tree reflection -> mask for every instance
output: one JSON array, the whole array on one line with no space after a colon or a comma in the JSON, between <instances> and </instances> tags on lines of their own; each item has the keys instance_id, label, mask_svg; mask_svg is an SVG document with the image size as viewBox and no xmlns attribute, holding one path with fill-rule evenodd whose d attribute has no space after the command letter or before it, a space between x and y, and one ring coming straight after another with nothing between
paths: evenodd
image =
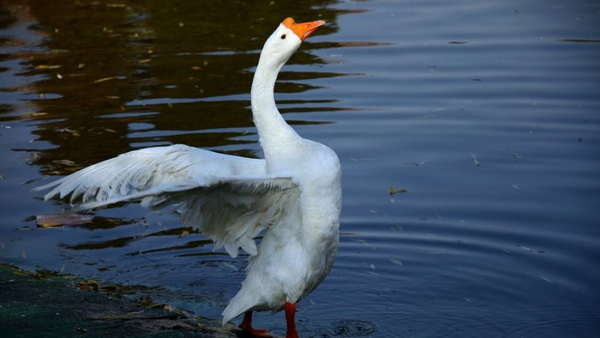
<instances>
[{"instance_id":1,"label":"tree reflection","mask_svg":"<svg viewBox=\"0 0 600 338\"><path fill-rule=\"evenodd\" d=\"M40 166L43 173L64 174L141 146L178 143L201 147L235 146L231 153L254 157L254 148L246 148L244 144L253 143L256 138L234 139L252 133L253 127L249 105L249 91L254 70L264 41L285 16L294 16L300 21L323 19L330 23L318 31L320 35L337 31L335 21L342 11L329 8L330 1L271 2L255 1L116 1L28 0L21 4L35 21L29 28L44 36L41 46L14 57L23 60L27 71L21 75L37 79L29 85L17 90L37 93L30 103L42 114L26 117L44 121L34 133L58 147L40 150L30 163ZM277 85L276 92L300 93L317 87L296 82L344 74L321 72L287 72L280 76L286 81ZM313 65L326 62L309 52L328 45L306 43L287 64L294 65ZM335 101L314 101L294 100L294 107L311 104L307 107L282 109L282 112L308 112L340 109L331 106ZM227 132L201 132L205 130L226 128ZM141 124L145 126L141 131L135 127ZM71 165L64 165L66 158Z\"/></svg>"}]
</instances>

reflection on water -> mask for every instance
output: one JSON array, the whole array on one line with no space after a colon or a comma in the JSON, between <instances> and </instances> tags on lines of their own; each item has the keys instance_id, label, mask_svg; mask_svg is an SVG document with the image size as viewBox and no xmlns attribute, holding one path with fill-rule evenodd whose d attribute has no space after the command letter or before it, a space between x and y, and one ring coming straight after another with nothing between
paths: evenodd
<instances>
[{"instance_id":1,"label":"reflection on water","mask_svg":"<svg viewBox=\"0 0 600 338\"><path fill-rule=\"evenodd\" d=\"M232 147L221 151L246 156L255 156L254 151L243 146L253 134L248 94L253 73L264 39L281 20L281 11L302 17L321 18L331 22L319 34L331 34L337 30L335 21L341 10L328 9L325 2L304 3L300 6L277 4L269 5L240 2L203 1L201 6L191 1L173 4L162 1L133 2L28 1L19 5L19 12L30 20L27 29L43 37L38 45L13 54L11 58L23 60L21 75L40 79L16 90L27 92L31 106L37 112L25 118L43 121L34 133L39 136L38 141L47 141L56 146L52 149L28 149L36 154L31 163L40 166L44 173L63 174L138 147L174 143L181 143L202 147ZM295 81L339 76L344 74L306 70L300 71L284 71L276 89L277 93L298 93L319 87ZM340 111L334 100L282 100L283 112ZM289 65L323 65L325 61L310 53L310 49L327 48L327 45L313 47L308 43L290 60ZM133 133L132 123L145 123L149 128ZM202 132L202 130L228 129L227 132ZM63 164L65 154L69 155L69 165Z\"/></svg>"},{"instance_id":2,"label":"reflection on water","mask_svg":"<svg viewBox=\"0 0 600 338\"><path fill-rule=\"evenodd\" d=\"M332 274L299 308L299 325L305 337L394 336L461 337L595 337L600 331L597 218L600 186L600 83L598 2L557 0L521 2L357 1L102 1L0 1L0 245L0 260L31 269L52 269L113 284L143 285L155 300L216 319L243 279L245 262L218 251L197 230L181 226L172 214L149 213L135 205L118 205L92 213L91 223L43 229L35 227L35 215L58 213L62 202L44 202L30 188L94 163L140 147L180 143L248 157L262 157L250 111L249 88L262 44L279 22L288 15L303 21L322 19L329 23L301 47L280 75L275 91L280 110L301 135L328 144L339 154L344 172L344 199L340 252ZM257 316L258 323L283 334L283 317ZM407 193L389 195L390 186Z\"/></svg>"}]
</instances>

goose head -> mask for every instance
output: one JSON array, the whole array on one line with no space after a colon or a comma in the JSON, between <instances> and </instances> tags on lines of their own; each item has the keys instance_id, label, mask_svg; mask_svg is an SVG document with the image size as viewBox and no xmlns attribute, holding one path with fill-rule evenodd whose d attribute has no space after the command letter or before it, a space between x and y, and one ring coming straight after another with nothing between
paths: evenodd
<instances>
[{"instance_id":1,"label":"goose head","mask_svg":"<svg viewBox=\"0 0 600 338\"><path fill-rule=\"evenodd\" d=\"M321 26L325 24L325 21L321 20L303 23L296 23L294 19L288 17L283 21L270 37L266 41L262 51L261 56L269 59L273 64L282 65L286 63L293 54L299 47L303 41Z\"/></svg>"}]
</instances>

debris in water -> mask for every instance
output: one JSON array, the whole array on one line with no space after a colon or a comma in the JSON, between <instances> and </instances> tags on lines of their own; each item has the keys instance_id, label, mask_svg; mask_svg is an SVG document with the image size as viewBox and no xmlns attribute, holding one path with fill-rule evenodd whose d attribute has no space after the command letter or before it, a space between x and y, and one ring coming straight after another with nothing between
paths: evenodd
<instances>
[{"instance_id":1,"label":"debris in water","mask_svg":"<svg viewBox=\"0 0 600 338\"><path fill-rule=\"evenodd\" d=\"M0 172L0 180L5 179L5 175L4 177Z\"/></svg>"},{"instance_id":2,"label":"debris in water","mask_svg":"<svg viewBox=\"0 0 600 338\"><path fill-rule=\"evenodd\" d=\"M68 225L72 225L87 224L92 223L92 215L82 215L74 214L72 215L37 215L36 219L38 227L45 228L55 227L59 226Z\"/></svg>"},{"instance_id":3,"label":"debris in water","mask_svg":"<svg viewBox=\"0 0 600 338\"><path fill-rule=\"evenodd\" d=\"M513 153L513 157L514 157L518 159L522 159L521 155L518 153Z\"/></svg>"},{"instance_id":4,"label":"debris in water","mask_svg":"<svg viewBox=\"0 0 600 338\"><path fill-rule=\"evenodd\" d=\"M40 70L47 69L57 69L62 67L59 65L39 65L35 68Z\"/></svg>"},{"instance_id":5,"label":"debris in water","mask_svg":"<svg viewBox=\"0 0 600 338\"><path fill-rule=\"evenodd\" d=\"M316 303L311 299L309 299L309 301L312 305L316 305Z\"/></svg>"},{"instance_id":6,"label":"debris in water","mask_svg":"<svg viewBox=\"0 0 600 338\"><path fill-rule=\"evenodd\" d=\"M512 184L512 187L517 190L520 190L519 186L518 186L514 184Z\"/></svg>"},{"instance_id":7,"label":"debris in water","mask_svg":"<svg viewBox=\"0 0 600 338\"><path fill-rule=\"evenodd\" d=\"M364 240L362 239L357 239L355 240L361 243L366 244L368 243Z\"/></svg>"},{"instance_id":8,"label":"debris in water","mask_svg":"<svg viewBox=\"0 0 600 338\"><path fill-rule=\"evenodd\" d=\"M550 283L553 283L553 281L543 276L541 276L542 279Z\"/></svg>"},{"instance_id":9,"label":"debris in water","mask_svg":"<svg viewBox=\"0 0 600 338\"><path fill-rule=\"evenodd\" d=\"M403 267L403 263L401 261L394 259L390 259L390 262L396 265Z\"/></svg>"},{"instance_id":10,"label":"debris in water","mask_svg":"<svg viewBox=\"0 0 600 338\"><path fill-rule=\"evenodd\" d=\"M405 193L408 191L405 189L396 189L392 186L388 189L388 193L393 196L394 194L398 194Z\"/></svg>"},{"instance_id":11,"label":"debris in water","mask_svg":"<svg viewBox=\"0 0 600 338\"><path fill-rule=\"evenodd\" d=\"M115 79L118 77L106 77L108 78L102 78L94 81L91 83L99 83Z\"/></svg>"},{"instance_id":12,"label":"debris in water","mask_svg":"<svg viewBox=\"0 0 600 338\"><path fill-rule=\"evenodd\" d=\"M64 77L59 73L57 73L57 77L58 79L62 79Z\"/></svg>"},{"instance_id":13,"label":"debris in water","mask_svg":"<svg viewBox=\"0 0 600 338\"><path fill-rule=\"evenodd\" d=\"M373 265L375 264L370 264L369 268L373 269L371 270L376 270L375 266Z\"/></svg>"},{"instance_id":14,"label":"debris in water","mask_svg":"<svg viewBox=\"0 0 600 338\"><path fill-rule=\"evenodd\" d=\"M405 163L405 165L420 166L421 166L428 160L424 160L417 163L415 163L409 162Z\"/></svg>"},{"instance_id":15,"label":"debris in water","mask_svg":"<svg viewBox=\"0 0 600 338\"><path fill-rule=\"evenodd\" d=\"M518 243L517 246L524 250L528 252L535 253L545 253L545 251L541 250L535 250L531 248L519 245Z\"/></svg>"},{"instance_id":16,"label":"debris in water","mask_svg":"<svg viewBox=\"0 0 600 338\"><path fill-rule=\"evenodd\" d=\"M478 160L477 159L476 155L472 153L470 153L471 156L475 165L478 166L480 166L480 164Z\"/></svg>"}]
</instances>

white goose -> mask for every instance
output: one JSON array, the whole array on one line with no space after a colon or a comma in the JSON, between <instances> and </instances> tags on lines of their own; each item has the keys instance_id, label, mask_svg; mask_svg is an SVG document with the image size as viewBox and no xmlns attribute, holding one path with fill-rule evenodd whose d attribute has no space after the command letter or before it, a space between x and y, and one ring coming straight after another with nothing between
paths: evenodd
<instances>
[{"instance_id":1,"label":"white goose","mask_svg":"<svg viewBox=\"0 0 600 338\"><path fill-rule=\"evenodd\" d=\"M274 99L274 87L279 71L304 40L325 22L321 20L307 23L297 23L291 18L286 18L264 44L252 85L251 98L253 117L265 156L264 160L225 155L182 145L149 148L129 152L89 167L37 189L41 190L54 187L44 199L70 197L71 204L80 202L76 210L91 209L122 201L141 200L143 205L153 210L171 206L180 214L182 224L200 228L204 234L215 241L215 248L224 247L232 257L237 257L239 247L251 255L242 288L223 311L223 324L245 312L244 319L240 327L256 337L271 337L266 330L251 328L252 311L285 311L287 326L287 338L298 338L294 320L295 305L317 287L331 270L337 250L341 204L341 170L339 160L333 150L319 143L301 138L283 119L276 107ZM258 249L253 239L265 228L266 232Z\"/></svg>"}]
</instances>

